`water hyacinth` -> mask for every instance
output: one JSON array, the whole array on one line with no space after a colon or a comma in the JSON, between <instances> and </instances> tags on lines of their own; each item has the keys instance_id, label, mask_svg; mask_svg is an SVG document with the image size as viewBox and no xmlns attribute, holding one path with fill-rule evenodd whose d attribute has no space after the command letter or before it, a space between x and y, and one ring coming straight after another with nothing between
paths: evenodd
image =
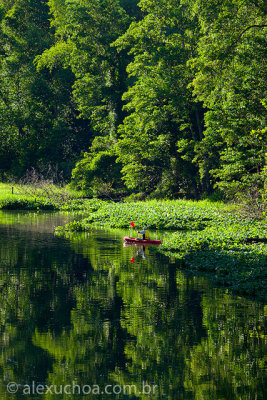
<instances>
[{"instance_id":1,"label":"water hyacinth","mask_svg":"<svg viewBox=\"0 0 267 400\"><path fill-rule=\"evenodd\" d=\"M222 203L211 203L207 201L194 202L190 201L179 200L175 201L154 201L123 203L102 202L96 212L92 210L88 217L80 221L75 221L65 226L65 231L89 231L95 225L113 228L129 228L132 220L137 227L147 226L153 233L153 229L170 230L169 234L164 236L163 243L158 250L172 257L180 259L182 268L206 274L217 284L227 287L236 292L256 297L260 299L266 299L267 275L266 267L267 263L267 243L266 226L262 221L244 219L235 212L234 206L227 206ZM158 231L155 236L162 235Z\"/></svg>"}]
</instances>

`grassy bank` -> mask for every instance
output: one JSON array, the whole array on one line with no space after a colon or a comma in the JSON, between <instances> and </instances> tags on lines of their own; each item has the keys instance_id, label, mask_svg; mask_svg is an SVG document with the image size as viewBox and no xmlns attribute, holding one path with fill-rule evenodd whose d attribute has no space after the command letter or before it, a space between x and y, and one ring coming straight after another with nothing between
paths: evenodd
<instances>
[{"instance_id":1,"label":"grassy bank","mask_svg":"<svg viewBox=\"0 0 267 400\"><path fill-rule=\"evenodd\" d=\"M68 187L61 187L54 185L36 185L38 186L30 185L16 185L0 183L0 209L7 210L29 210L36 211L40 210L63 211L80 211L91 212L97 210L102 203L102 202L96 199L86 199L83 192L73 190Z\"/></svg>"},{"instance_id":2,"label":"grassy bank","mask_svg":"<svg viewBox=\"0 0 267 400\"><path fill-rule=\"evenodd\" d=\"M0 209L14 210L15 209L36 210L40 209L45 210L59 210L58 204L56 204L55 198L52 198L46 195L42 192L36 190L32 190L30 194L30 188L20 185L15 185L0 183Z\"/></svg>"},{"instance_id":3,"label":"grassy bank","mask_svg":"<svg viewBox=\"0 0 267 400\"><path fill-rule=\"evenodd\" d=\"M89 231L94 224L112 227L128 228L132 220L139 228L145 225L150 229L164 229L172 231L163 242L159 250L168 255L180 259L184 268L189 270L206 274L215 282L236 292L253 296L262 299L266 299L267 275L266 267L267 263L267 246L266 221L259 221L251 219L245 219L239 214L236 206L204 201L195 202L179 200L175 201L151 201L131 203L102 203L97 211L93 212L86 218L81 221L68 224L64 229L70 231Z\"/></svg>"}]
</instances>

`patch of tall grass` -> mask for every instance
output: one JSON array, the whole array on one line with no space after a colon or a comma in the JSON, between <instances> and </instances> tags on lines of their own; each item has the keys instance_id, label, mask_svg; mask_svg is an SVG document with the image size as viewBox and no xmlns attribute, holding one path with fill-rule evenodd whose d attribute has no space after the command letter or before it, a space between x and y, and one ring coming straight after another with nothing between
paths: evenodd
<instances>
[{"instance_id":1,"label":"patch of tall grass","mask_svg":"<svg viewBox=\"0 0 267 400\"><path fill-rule=\"evenodd\" d=\"M38 210L38 209L45 210L50 210L71 209L76 208L81 209L82 207L80 198L84 193L76 191L66 186L62 187L50 183L48 184L43 183L36 185L24 185L0 183L0 209L6 209L13 210L17 209Z\"/></svg>"}]
</instances>

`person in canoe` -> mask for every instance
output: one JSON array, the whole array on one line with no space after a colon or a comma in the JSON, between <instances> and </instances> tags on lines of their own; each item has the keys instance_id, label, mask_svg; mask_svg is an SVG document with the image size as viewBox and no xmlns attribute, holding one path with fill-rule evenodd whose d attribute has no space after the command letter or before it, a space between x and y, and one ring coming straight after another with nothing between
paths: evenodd
<instances>
[{"instance_id":1,"label":"person in canoe","mask_svg":"<svg viewBox=\"0 0 267 400\"><path fill-rule=\"evenodd\" d=\"M143 230L141 231L136 230L138 231L136 232L142 235L142 239L138 238L136 239L143 240L149 240L150 238L149 233L147 229L147 227L143 227Z\"/></svg>"}]
</instances>

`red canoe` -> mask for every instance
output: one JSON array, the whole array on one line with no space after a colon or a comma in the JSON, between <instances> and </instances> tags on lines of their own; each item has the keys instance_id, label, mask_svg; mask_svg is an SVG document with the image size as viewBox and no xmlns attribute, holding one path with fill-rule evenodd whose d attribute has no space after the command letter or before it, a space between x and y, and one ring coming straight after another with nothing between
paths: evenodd
<instances>
[{"instance_id":1,"label":"red canoe","mask_svg":"<svg viewBox=\"0 0 267 400\"><path fill-rule=\"evenodd\" d=\"M127 243L139 244L143 244L160 245L162 242L159 240L154 240L146 239L146 240L134 238L132 237L124 237L124 241Z\"/></svg>"}]
</instances>

